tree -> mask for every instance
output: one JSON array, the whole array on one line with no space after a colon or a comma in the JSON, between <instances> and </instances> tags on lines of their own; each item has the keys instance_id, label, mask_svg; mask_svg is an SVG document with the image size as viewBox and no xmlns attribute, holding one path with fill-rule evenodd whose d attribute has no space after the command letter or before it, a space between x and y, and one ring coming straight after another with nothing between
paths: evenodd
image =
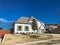
<instances>
[{"instance_id":1,"label":"tree","mask_svg":"<svg viewBox=\"0 0 60 45\"><path fill-rule=\"evenodd\" d=\"M0 30L2 30L2 27L0 27Z\"/></svg>"},{"instance_id":2,"label":"tree","mask_svg":"<svg viewBox=\"0 0 60 45\"><path fill-rule=\"evenodd\" d=\"M13 34L14 34L14 28L10 28L10 33Z\"/></svg>"},{"instance_id":3,"label":"tree","mask_svg":"<svg viewBox=\"0 0 60 45\"><path fill-rule=\"evenodd\" d=\"M36 29L38 32L38 28L37 23L35 19L33 19L32 22L32 28L35 32Z\"/></svg>"},{"instance_id":4,"label":"tree","mask_svg":"<svg viewBox=\"0 0 60 45\"><path fill-rule=\"evenodd\" d=\"M13 26L14 26L15 22L10 22L10 25Z\"/></svg>"}]
</instances>

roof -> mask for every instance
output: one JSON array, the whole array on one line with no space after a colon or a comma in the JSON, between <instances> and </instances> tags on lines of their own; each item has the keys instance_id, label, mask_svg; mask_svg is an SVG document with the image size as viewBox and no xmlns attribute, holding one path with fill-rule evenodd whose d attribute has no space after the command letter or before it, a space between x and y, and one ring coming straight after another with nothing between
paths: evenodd
<instances>
[{"instance_id":1,"label":"roof","mask_svg":"<svg viewBox=\"0 0 60 45\"><path fill-rule=\"evenodd\" d=\"M17 23L21 23L30 24L29 20L30 21L32 21L34 19L38 21L37 19L32 16L30 18L26 17L21 17L15 22ZM41 21L40 20L40 22L41 22Z\"/></svg>"},{"instance_id":2,"label":"roof","mask_svg":"<svg viewBox=\"0 0 60 45\"><path fill-rule=\"evenodd\" d=\"M33 21L31 20L35 19L32 15L29 19L29 21Z\"/></svg>"},{"instance_id":3,"label":"roof","mask_svg":"<svg viewBox=\"0 0 60 45\"><path fill-rule=\"evenodd\" d=\"M30 18L24 17L19 18L16 22L23 23L29 23L28 20Z\"/></svg>"}]
</instances>

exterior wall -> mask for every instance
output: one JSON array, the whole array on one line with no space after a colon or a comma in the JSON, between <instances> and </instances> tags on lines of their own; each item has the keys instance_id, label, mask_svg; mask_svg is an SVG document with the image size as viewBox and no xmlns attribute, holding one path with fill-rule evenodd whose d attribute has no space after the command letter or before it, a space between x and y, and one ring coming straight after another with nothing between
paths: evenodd
<instances>
[{"instance_id":1,"label":"exterior wall","mask_svg":"<svg viewBox=\"0 0 60 45\"><path fill-rule=\"evenodd\" d=\"M44 33L46 31L44 25L45 27L44 23L40 22L41 21L36 21L37 23L38 29L38 33ZM32 21L28 21L31 23L32 23Z\"/></svg>"},{"instance_id":2,"label":"exterior wall","mask_svg":"<svg viewBox=\"0 0 60 45\"><path fill-rule=\"evenodd\" d=\"M30 31L30 33L34 32L31 27L31 25L27 24L15 24L15 30L14 28L15 31L13 32L18 33L29 33ZM20 31L18 31L18 26L22 26L22 30ZM29 30L27 31L26 32L24 27L27 26L29 27Z\"/></svg>"},{"instance_id":3,"label":"exterior wall","mask_svg":"<svg viewBox=\"0 0 60 45\"><path fill-rule=\"evenodd\" d=\"M44 23L39 23L41 22L37 21L38 28L38 32L37 31L36 29L35 31L33 30L32 29L31 25L27 24L21 24L15 23L15 26L14 31L15 29L14 33L40 33L44 33L45 32ZM28 26L29 27L29 31L25 31L25 26ZM18 31L18 26L22 26L22 30L20 31Z\"/></svg>"},{"instance_id":4,"label":"exterior wall","mask_svg":"<svg viewBox=\"0 0 60 45\"><path fill-rule=\"evenodd\" d=\"M44 23L39 22L41 21L36 21L37 23L38 28L42 29L46 29L44 27ZM31 23L32 23L32 21L28 21Z\"/></svg>"},{"instance_id":5,"label":"exterior wall","mask_svg":"<svg viewBox=\"0 0 60 45\"><path fill-rule=\"evenodd\" d=\"M44 23L42 23L38 21L37 20L38 29L38 33L44 33L45 32Z\"/></svg>"},{"instance_id":6,"label":"exterior wall","mask_svg":"<svg viewBox=\"0 0 60 45\"><path fill-rule=\"evenodd\" d=\"M44 23L42 23L38 21L37 22L38 28L42 29L46 29L44 27Z\"/></svg>"},{"instance_id":7,"label":"exterior wall","mask_svg":"<svg viewBox=\"0 0 60 45\"><path fill-rule=\"evenodd\" d=\"M58 26L52 25L46 25L45 28L49 30L55 30L57 27Z\"/></svg>"},{"instance_id":8,"label":"exterior wall","mask_svg":"<svg viewBox=\"0 0 60 45\"><path fill-rule=\"evenodd\" d=\"M49 27L56 28L57 28L57 26L51 26Z\"/></svg>"}]
</instances>

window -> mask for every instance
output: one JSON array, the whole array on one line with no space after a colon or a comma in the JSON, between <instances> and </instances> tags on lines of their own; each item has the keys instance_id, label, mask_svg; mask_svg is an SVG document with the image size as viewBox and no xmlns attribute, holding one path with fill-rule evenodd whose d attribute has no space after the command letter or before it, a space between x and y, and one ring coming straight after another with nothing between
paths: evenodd
<instances>
[{"instance_id":1,"label":"window","mask_svg":"<svg viewBox=\"0 0 60 45\"><path fill-rule=\"evenodd\" d=\"M19 26L18 27L18 31L21 31L21 28L23 27Z\"/></svg>"},{"instance_id":2,"label":"window","mask_svg":"<svg viewBox=\"0 0 60 45\"><path fill-rule=\"evenodd\" d=\"M27 26L25 26L25 31L28 31L29 29L29 27Z\"/></svg>"}]
</instances>

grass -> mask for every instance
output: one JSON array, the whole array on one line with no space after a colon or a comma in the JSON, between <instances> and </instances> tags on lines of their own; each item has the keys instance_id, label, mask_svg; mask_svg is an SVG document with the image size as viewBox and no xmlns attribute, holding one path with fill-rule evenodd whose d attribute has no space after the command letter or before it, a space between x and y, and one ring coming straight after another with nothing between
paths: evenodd
<instances>
[{"instance_id":1,"label":"grass","mask_svg":"<svg viewBox=\"0 0 60 45\"><path fill-rule=\"evenodd\" d=\"M60 43L60 40L50 40L53 42Z\"/></svg>"},{"instance_id":2,"label":"grass","mask_svg":"<svg viewBox=\"0 0 60 45\"><path fill-rule=\"evenodd\" d=\"M22 43L24 42L16 42L16 44Z\"/></svg>"},{"instance_id":3,"label":"grass","mask_svg":"<svg viewBox=\"0 0 60 45\"><path fill-rule=\"evenodd\" d=\"M13 40L11 38L7 38L7 40Z\"/></svg>"},{"instance_id":4,"label":"grass","mask_svg":"<svg viewBox=\"0 0 60 45\"><path fill-rule=\"evenodd\" d=\"M53 38L53 36L44 34L33 34L25 35L21 35L13 34L15 35L8 34L7 33L6 37L5 41L6 39L5 43L6 45L9 44L16 44L17 42L17 44L26 42L30 42L42 40L51 39Z\"/></svg>"},{"instance_id":5,"label":"grass","mask_svg":"<svg viewBox=\"0 0 60 45\"><path fill-rule=\"evenodd\" d=\"M27 35L27 40L26 38L25 42L30 42L42 40L51 39L53 37L51 35L47 35L41 34L29 34L31 35ZM23 38L22 36L23 40L25 37Z\"/></svg>"},{"instance_id":6,"label":"grass","mask_svg":"<svg viewBox=\"0 0 60 45\"><path fill-rule=\"evenodd\" d=\"M59 43L57 39L57 41L55 40L52 42L53 41L49 42L40 43L32 44L29 45L50 45L60 43L60 40Z\"/></svg>"},{"instance_id":7,"label":"grass","mask_svg":"<svg viewBox=\"0 0 60 45\"><path fill-rule=\"evenodd\" d=\"M34 34L29 36L32 38L43 40L46 39L51 39L53 37L51 35L47 35L41 34L42 35L38 34Z\"/></svg>"}]
</instances>

